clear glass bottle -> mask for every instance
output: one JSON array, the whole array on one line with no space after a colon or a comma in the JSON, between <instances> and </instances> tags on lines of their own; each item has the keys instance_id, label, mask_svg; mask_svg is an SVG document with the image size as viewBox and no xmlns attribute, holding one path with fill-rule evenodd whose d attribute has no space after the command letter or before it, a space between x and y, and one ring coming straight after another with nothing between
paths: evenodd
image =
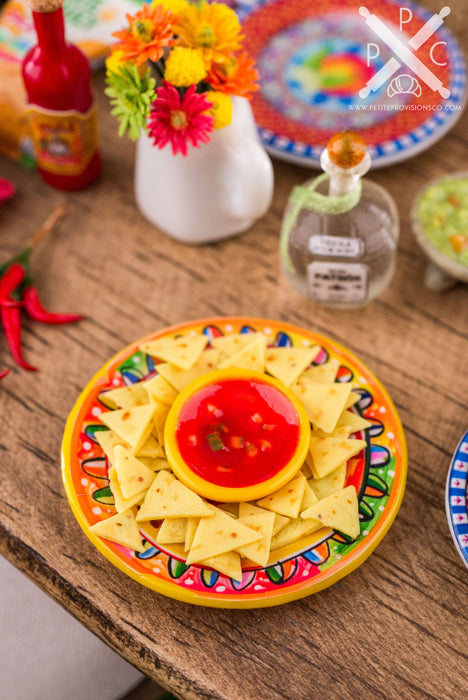
<instances>
[{"instance_id":1,"label":"clear glass bottle","mask_svg":"<svg viewBox=\"0 0 468 700\"><path fill-rule=\"evenodd\" d=\"M362 137L352 132L344 132L333 137L322 154L321 164L325 174L294 189L290 196L283 220L280 250L283 270L290 284L300 293L319 304L342 309L360 308L382 292L387 287L394 273L399 224L398 215L394 201L384 188L360 177L370 168L370 159Z\"/></svg>"}]
</instances>

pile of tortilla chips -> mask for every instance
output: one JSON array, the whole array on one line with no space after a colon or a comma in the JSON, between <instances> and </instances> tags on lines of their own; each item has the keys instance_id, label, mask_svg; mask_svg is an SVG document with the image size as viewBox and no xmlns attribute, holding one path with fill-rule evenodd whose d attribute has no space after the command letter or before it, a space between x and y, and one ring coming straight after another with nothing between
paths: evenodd
<instances>
[{"instance_id":1,"label":"pile of tortilla chips","mask_svg":"<svg viewBox=\"0 0 468 700\"><path fill-rule=\"evenodd\" d=\"M324 527L332 528L353 539L360 534L357 496L354 486L345 487L348 460L365 448L365 441L353 438L351 434L369 427L370 423L349 409L358 399L350 383L335 382L339 364L334 358L319 367L311 364L320 350L319 346L268 348L266 337L261 333L227 335L210 340L204 334L160 338L142 345L140 349L158 360L157 374L144 381L105 392L106 403L115 404L115 409L101 414L100 418L109 430L99 431L96 436L108 460L110 485L115 501L116 514L90 527L91 532L139 552L145 550L139 528L152 532L157 545L177 545L184 553L187 563L212 568L236 580L241 580L244 566L264 566L275 561L275 551ZM309 454L298 474L286 485L255 503L213 504L186 487L173 473L164 449L164 425L171 406L179 392L193 380L210 371L229 367L259 371L275 377L291 389L303 404L312 425Z\"/></svg>"}]
</instances>

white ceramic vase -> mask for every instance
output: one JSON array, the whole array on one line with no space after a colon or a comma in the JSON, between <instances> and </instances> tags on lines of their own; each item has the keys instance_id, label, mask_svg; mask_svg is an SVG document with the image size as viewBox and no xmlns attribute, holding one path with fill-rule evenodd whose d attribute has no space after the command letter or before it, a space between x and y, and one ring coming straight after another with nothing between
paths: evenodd
<instances>
[{"instance_id":1,"label":"white ceramic vase","mask_svg":"<svg viewBox=\"0 0 468 700\"><path fill-rule=\"evenodd\" d=\"M200 244L220 240L246 230L259 218L264 215L270 206L273 190L273 171L271 161L260 143L249 101L245 98L235 97L233 101L233 118L230 125L212 132L210 142L197 148L190 147L186 157L180 154L174 156L169 145L161 150L152 145L152 140L144 133L137 143L135 182L135 193L138 206L145 217L170 236L187 244Z\"/></svg>"}]
</instances>

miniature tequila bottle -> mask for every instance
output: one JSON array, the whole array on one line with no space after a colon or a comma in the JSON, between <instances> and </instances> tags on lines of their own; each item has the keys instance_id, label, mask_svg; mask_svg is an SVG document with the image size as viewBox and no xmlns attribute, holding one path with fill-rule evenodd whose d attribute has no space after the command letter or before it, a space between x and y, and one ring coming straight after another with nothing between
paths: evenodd
<instances>
[{"instance_id":1,"label":"miniature tequila bottle","mask_svg":"<svg viewBox=\"0 0 468 700\"><path fill-rule=\"evenodd\" d=\"M321 155L321 165L325 173L315 179L294 188L290 196L283 220L280 247L282 267L289 282L301 294L322 305L343 309L360 308L378 295L387 287L394 273L397 242L399 231L398 214L393 200L386 190L376 184L360 178L369 170L371 161L363 138L351 131L334 135Z\"/></svg>"}]
</instances>

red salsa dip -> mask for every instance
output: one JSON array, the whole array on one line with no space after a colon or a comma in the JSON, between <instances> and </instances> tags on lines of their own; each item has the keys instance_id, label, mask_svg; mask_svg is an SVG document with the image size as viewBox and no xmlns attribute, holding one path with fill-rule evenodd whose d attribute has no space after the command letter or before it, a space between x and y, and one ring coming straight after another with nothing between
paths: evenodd
<instances>
[{"instance_id":1,"label":"red salsa dip","mask_svg":"<svg viewBox=\"0 0 468 700\"><path fill-rule=\"evenodd\" d=\"M246 487L263 482L278 473L292 458L297 448L300 435L300 418L296 408L287 396L274 386L256 379L225 379L202 387L187 399L180 411L176 428L176 442L182 458L193 472L210 483L220 486L234 488Z\"/></svg>"}]
</instances>

